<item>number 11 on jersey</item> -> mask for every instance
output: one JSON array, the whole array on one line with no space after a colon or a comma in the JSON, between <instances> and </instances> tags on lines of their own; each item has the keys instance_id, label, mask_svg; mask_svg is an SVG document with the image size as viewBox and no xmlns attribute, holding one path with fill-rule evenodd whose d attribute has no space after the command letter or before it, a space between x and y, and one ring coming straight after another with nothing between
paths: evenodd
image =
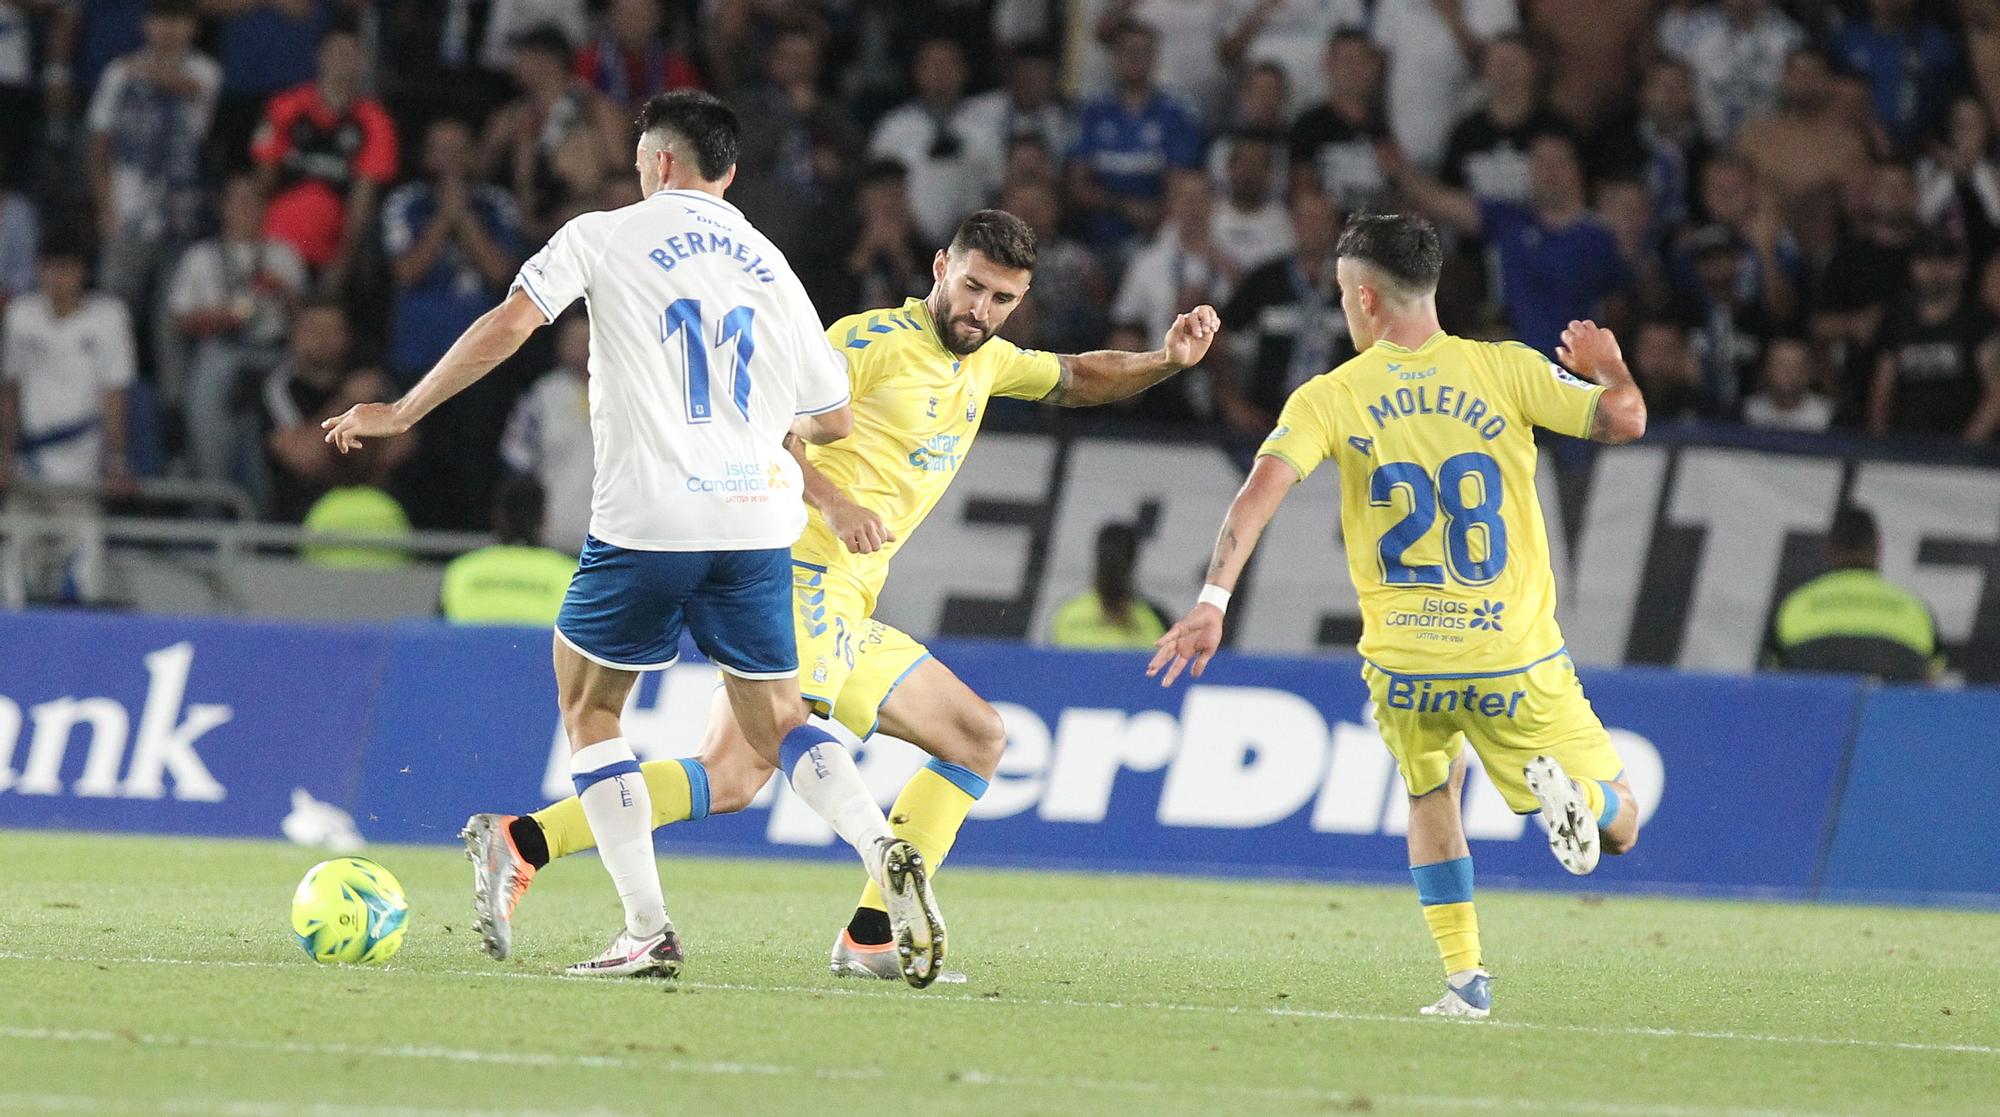
<instances>
[{"instance_id":1,"label":"number 11 on jersey","mask_svg":"<svg viewBox=\"0 0 2000 1117\"><path fill-rule=\"evenodd\" d=\"M705 424L713 418L709 348L721 349L733 341L734 361L729 370L730 394L739 413L747 420L752 383L750 368L755 350L753 332L755 309L744 305L731 309L722 318L713 344L706 341L701 300L686 298L673 301L662 313L659 324L662 345L679 344L685 374L685 397L687 421L692 424Z\"/></svg>"}]
</instances>

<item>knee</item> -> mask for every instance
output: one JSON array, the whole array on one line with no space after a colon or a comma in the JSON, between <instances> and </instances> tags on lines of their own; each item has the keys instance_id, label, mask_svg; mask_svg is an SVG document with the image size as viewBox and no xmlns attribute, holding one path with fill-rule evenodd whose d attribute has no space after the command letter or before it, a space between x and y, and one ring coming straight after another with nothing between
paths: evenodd
<instances>
[{"instance_id":1,"label":"knee","mask_svg":"<svg viewBox=\"0 0 2000 1117\"><path fill-rule=\"evenodd\" d=\"M956 757L949 758L985 776L992 777L1003 755L1007 744L1007 731L1003 719L989 703L980 701L962 715L957 726Z\"/></svg>"},{"instance_id":2,"label":"knee","mask_svg":"<svg viewBox=\"0 0 2000 1117\"><path fill-rule=\"evenodd\" d=\"M747 764L738 762L721 764L705 763L709 781L709 814L733 814L747 808L769 779L772 769L759 764Z\"/></svg>"}]
</instances>

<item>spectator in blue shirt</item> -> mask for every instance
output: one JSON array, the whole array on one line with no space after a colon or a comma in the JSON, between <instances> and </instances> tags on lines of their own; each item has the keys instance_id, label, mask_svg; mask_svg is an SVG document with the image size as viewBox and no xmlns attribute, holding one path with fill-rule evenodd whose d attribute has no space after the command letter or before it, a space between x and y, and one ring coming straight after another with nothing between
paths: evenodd
<instances>
[{"instance_id":1,"label":"spectator in blue shirt","mask_svg":"<svg viewBox=\"0 0 2000 1117\"><path fill-rule=\"evenodd\" d=\"M216 19L216 47L223 74L222 95L213 132L214 149L232 168L246 164L250 138L257 125L264 100L275 93L315 80L318 42L334 16L335 0L206 0L202 10Z\"/></svg>"},{"instance_id":2,"label":"spectator in blue shirt","mask_svg":"<svg viewBox=\"0 0 2000 1117\"><path fill-rule=\"evenodd\" d=\"M1553 353L1568 322L1578 318L1618 319L1630 284L1629 270L1613 232L1586 208L1583 177L1574 141L1560 133L1544 133L1531 140L1528 148L1529 202L1525 204L1480 197L1450 187L1409 165L1397 152L1384 148L1386 168L1411 205L1467 236L1482 236L1499 257L1500 299L1512 336L1544 353Z\"/></svg>"},{"instance_id":3,"label":"spectator in blue shirt","mask_svg":"<svg viewBox=\"0 0 2000 1117\"><path fill-rule=\"evenodd\" d=\"M1203 134L1192 110L1156 87L1155 78L1158 50L1158 33L1144 24L1128 21L1114 33L1114 90L1084 104L1078 117L1077 136L1068 171L1068 187L1077 211L1088 215L1086 226L1090 240L1099 247L1128 247L1154 230L1160 221L1167 172L1172 169L1195 169L1201 166Z\"/></svg>"},{"instance_id":4,"label":"spectator in blue shirt","mask_svg":"<svg viewBox=\"0 0 2000 1117\"><path fill-rule=\"evenodd\" d=\"M1906 145L1924 135L1943 110L1951 93L1963 84L1958 47L1948 33L1936 23L1916 19L1916 0L1870 0L1868 18L1851 21L1832 37L1832 52L1851 70L1866 77L1871 88L1875 114L1898 146Z\"/></svg>"},{"instance_id":5,"label":"spectator in blue shirt","mask_svg":"<svg viewBox=\"0 0 2000 1117\"><path fill-rule=\"evenodd\" d=\"M461 333L502 295L519 262L520 224L512 198L506 191L473 178L474 149L470 129L462 121L443 117L427 129L424 152L425 179L406 184L390 193L383 212L385 246L395 287L393 331L389 362L396 375L409 382L427 370Z\"/></svg>"}]
</instances>

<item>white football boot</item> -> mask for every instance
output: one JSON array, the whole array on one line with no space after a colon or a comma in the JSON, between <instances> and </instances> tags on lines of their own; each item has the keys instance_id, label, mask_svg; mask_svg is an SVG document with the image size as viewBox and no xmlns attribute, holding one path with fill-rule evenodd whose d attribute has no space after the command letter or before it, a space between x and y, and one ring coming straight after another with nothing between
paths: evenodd
<instances>
[{"instance_id":1,"label":"white football boot","mask_svg":"<svg viewBox=\"0 0 2000 1117\"><path fill-rule=\"evenodd\" d=\"M640 938L622 929L605 951L593 958L567 967L565 973L578 976L619 977L632 976L674 978L680 974L683 960L680 944L670 923L656 935Z\"/></svg>"},{"instance_id":2,"label":"white football boot","mask_svg":"<svg viewBox=\"0 0 2000 1117\"><path fill-rule=\"evenodd\" d=\"M914 988L925 988L940 977L946 952L946 928L935 900L922 854L907 840L885 837L868 853L867 866L885 899L901 975Z\"/></svg>"},{"instance_id":3,"label":"white football boot","mask_svg":"<svg viewBox=\"0 0 2000 1117\"><path fill-rule=\"evenodd\" d=\"M1420 1008L1419 1012L1424 1015L1446 1016L1482 1019L1491 1015L1491 978L1482 968L1448 977L1446 994L1434 1004Z\"/></svg>"},{"instance_id":4,"label":"white football boot","mask_svg":"<svg viewBox=\"0 0 2000 1117\"><path fill-rule=\"evenodd\" d=\"M1549 756L1536 756L1524 767L1526 784L1539 802L1543 823L1548 829L1550 847L1557 860L1570 873L1581 876L1591 873L1597 866L1601 852L1596 818L1589 810L1581 787Z\"/></svg>"}]
</instances>

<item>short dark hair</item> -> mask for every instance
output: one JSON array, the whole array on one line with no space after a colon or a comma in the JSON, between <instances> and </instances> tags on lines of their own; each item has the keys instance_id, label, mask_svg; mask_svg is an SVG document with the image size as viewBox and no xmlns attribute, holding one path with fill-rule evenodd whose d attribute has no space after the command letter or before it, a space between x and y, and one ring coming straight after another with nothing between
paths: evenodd
<instances>
[{"instance_id":1,"label":"short dark hair","mask_svg":"<svg viewBox=\"0 0 2000 1117\"><path fill-rule=\"evenodd\" d=\"M904 163L896 159L881 158L870 160L864 164L858 176L858 184L864 187L892 182L899 184L907 183L908 177L908 170Z\"/></svg>"},{"instance_id":2,"label":"short dark hair","mask_svg":"<svg viewBox=\"0 0 2000 1117\"><path fill-rule=\"evenodd\" d=\"M537 25L514 35L507 40L506 45L510 50L540 53L567 61L571 55L572 47L566 34L557 26L545 23Z\"/></svg>"},{"instance_id":3,"label":"short dark hair","mask_svg":"<svg viewBox=\"0 0 2000 1117\"><path fill-rule=\"evenodd\" d=\"M977 251L1003 267L1032 271L1037 259L1036 239L1031 227L1014 215L998 209L983 209L968 216L959 226L950 244L949 252L955 256L967 251Z\"/></svg>"},{"instance_id":4,"label":"short dark hair","mask_svg":"<svg viewBox=\"0 0 2000 1117\"><path fill-rule=\"evenodd\" d=\"M143 12L144 18L167 18L194 21L200 19L195 0L147 0Z\"/></svg>"},{"instance_id":5,"label":"short dark hair","mask_svg":"<svg viewBox=\"0 0 2000 1117\"><path fill-rule=\"evenodd\" d=\"M1854 504L1844 504L1836 510L1828 531L1827 546L1830 552L1840 555L1857 555L1874 552L1879 546L1879 533L1876 518L1868 509Z\"/></svg>"},{"instance_id":6,"label":"short dark hair","mask_svg":"<svg viewBox=\"0 0 2000 1117\"><path fill-rule=\"evenodd\" d=\"M723 178L737 162L740 130L737 116L729 106L711 94L693 90L678 90L652 96L642 106L637 121L641 136L663 131L684 142L694 155L702 178L711 182Z\"/></svg>"},{"instance_id":7,"label":"short dark hair","mask_svg":"<svg viewBox=\"0 0 2000 1117\"><path fill-rule=\"evenodd\" d=\"M520 473L509 473L495 488L492 506L493 527L497 538L504 544L539 545L546 501L543 488L533 476Z\"/></svg>"},{"instance_id":8,"label":"short dark hair","mask_svg":"<svg viewBox=\"0 0 2000 1117\"><path fill-rule=\"evenodd\" d=\"M1372 214L1350 217L1337 243L1335 256L1356 260L1376 268L1411 293L1428 294L1436 290L1443 261L1440 239L1435 226L1425 218L1403 214Z\"/></svg>"}]
</instances>

